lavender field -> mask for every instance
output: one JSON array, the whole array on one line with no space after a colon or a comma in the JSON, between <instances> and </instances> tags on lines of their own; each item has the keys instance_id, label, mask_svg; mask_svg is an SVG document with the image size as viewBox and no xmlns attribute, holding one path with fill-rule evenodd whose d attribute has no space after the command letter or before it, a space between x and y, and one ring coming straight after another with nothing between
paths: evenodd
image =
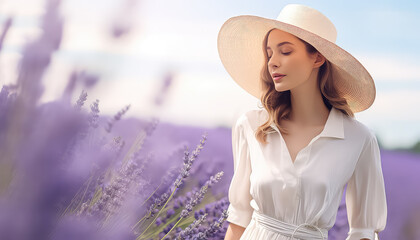
<instances>
[{"instance_id":1,"label":"lavender field","mask_svg":"<svg viewBox=\"0 0 420 240\"><path fill-rule=\"evenodd\" d=\"M223 239L227 228L228 189L233 173L233 162L230 127L206 128L175 124L160 121L158 114L153 118L139 118L125 117L133 105L122 106L121 110L110 116L101 113L102 99L91 99L89 93L100 80L99 73L76 69L71 75L56 80L66 82L66 87L59 98L48 102L39 101L47 87L42 80L46 71L53 62L53 54L59 50L63 35L64 21L59 12L60 0L46 0L45 13L40 21L42 33L23 47L19 61L16 81L10 85L0 81L0 239L11 240L38 239L148 239ZM388 220L386 229L380 233L380 239L420 239L420 192L416 184L420 179L420 154L381 149L388 204ZM332 240L346 239L348 229L346 210L343 196L336 223L329 235ZM164 104L164 94L171 85L170 78L165 78L153 102L156 108ZM1 23L0 52L7 39L8 32L13 25L13 15ZM112 36L116 39L130 32L130 27L117 25L110 30ZM77 93L78 86L84 89Z\"/></svg>"},{"instance_id":2,"label":"lavender field","mask_svg":"<svg viewBox=\"0 0 420 240\"><path fill-rule=\"evenodd\" d=\"M388 214L387 225L384 231L379 234L380 239L411 239L415 240L420 239L420 192L415 184L420 182L420 154L408 152L381 149L382 164L386 190L388 207ZM147 148L153 151L159 149L158 139L165 139L166 144L175 146L180 142L195 142L200 133L204 131L208 132L208 140L206 144L206 150L203 150L201 154L202 161L197 161L197 179L203 178L202 182L214 171L224 171L225 175L216 188L217 194L227 196L229 182L233 173L233 163L231 149L231 129L225 128L216 128L212 129L173 125L169 123L160 123L155 130L156 135L151 138L156 138L156 145L150 144ZM335 224L329 233L329 239L345 239L349 230L346 211L344 193ZM127 123L136 126L136 120L132 120L126 119ZM172 163L164 162L164 167ZM121 126L120 131L125 131L121 123Z\"/></svg>"}]
</instances>

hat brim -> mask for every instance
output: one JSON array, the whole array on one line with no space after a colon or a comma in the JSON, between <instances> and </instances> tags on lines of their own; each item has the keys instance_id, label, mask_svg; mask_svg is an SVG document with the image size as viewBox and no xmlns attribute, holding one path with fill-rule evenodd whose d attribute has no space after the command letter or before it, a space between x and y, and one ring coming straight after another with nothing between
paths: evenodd
<instances>
[{"instance_id":1,"label":"hat brim","mask_svg":"<svg viewBox=\"0 0 420 240\"><path fill-rule=\"evenodd\" d=\"M219 56L223 65L234 81L252 95L260 99L263 92L262 91L260 81L260 73L265 60L262 44L265 36L269 30L276 28L294 35L309 43L314 47L327 59L331 62L333 79L336 86L348 103L353 112L360 112L370 107L375 99L376 91L374 82L370 74L360 62L349 53L334 43L315 34L293 25L288 24L277 20L249 15L242 15L230 18L223 24L219 32L217 42Z\"/></svg>"}]
</instances>

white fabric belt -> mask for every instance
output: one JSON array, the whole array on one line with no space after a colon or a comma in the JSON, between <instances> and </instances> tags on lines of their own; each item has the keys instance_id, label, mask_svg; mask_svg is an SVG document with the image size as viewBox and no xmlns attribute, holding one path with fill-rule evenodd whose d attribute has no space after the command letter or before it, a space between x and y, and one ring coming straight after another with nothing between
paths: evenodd
<instances>
[{"instance_id":1,"label":"white fabric belt","mask_svg":"<svg viewBox=\"0 0 420 240\"><path fill-rule=\"evenodd\" d=\"M317 226L305 223L299 225L299 226L281 221L266 215L254 210L252 216L252 217L257 224L271 231L273 231L285 236L291 237L293 239L309 240L320 239L325 240L323 239L328 239L328 230L319 228Z\"/></svg>"}]
</instances>

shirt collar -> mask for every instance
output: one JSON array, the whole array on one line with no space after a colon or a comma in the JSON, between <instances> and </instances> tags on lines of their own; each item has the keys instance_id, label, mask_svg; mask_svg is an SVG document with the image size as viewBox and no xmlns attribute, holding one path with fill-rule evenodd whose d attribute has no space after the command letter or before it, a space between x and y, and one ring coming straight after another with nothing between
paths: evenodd
<instances>
[{"instance_id":1,"label":"shirt collar","mask_svg":"<svg viewBox=\"0 0 420 240\"><path fill-rule=\"evenodd\" d=\"M333 107L332 107L326 122L324 128L320 134L320 137L331 137L340 138L344 139L343 113L335 108ZM277 127L274 122L269 125L275 129L275 130L279 132L278 128Z\"/></svg>"}]
</instances>

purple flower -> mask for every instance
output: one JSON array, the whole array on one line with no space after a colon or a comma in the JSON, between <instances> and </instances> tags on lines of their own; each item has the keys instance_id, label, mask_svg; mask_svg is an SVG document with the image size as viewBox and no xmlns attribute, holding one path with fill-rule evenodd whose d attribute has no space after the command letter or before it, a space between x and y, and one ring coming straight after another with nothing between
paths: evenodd
<instances>
[{"instance_id":1,"label":"purple flower","mask_svg":"<svg viewBox=\"0 0 420 240\"><path fill-rule=\"evenodd\" d=\"M216 176L211 176L210 180L209 180L202 186L200 190L195 192L193 197L190 201L186 206L185 208L181 213L180 217L182 218L186 218L192 210L193 207L200 203L204 195L207 191L208 188L210 188L216 183L220 180L223 175L223 172L220 172L215 175Z\"/></svg>"},{"instance_id":2,"label":"purple flower","mask_svg":"<svg viewBox=\"0 0 420 240\"><path fill-rule=\"evenodd\" d=\"M42 77L47 67L50 63L53 52L59 48L61 42L63 29L63 23L62 19L59 15L60 0L47 0L46 11L41 22L41 28L43 29L43 33L34 41L26 45L23 50L23 55L21 60L19 63L19 73L17 82L21 90L21 95L25 105L32 106L37 103L43 91L43 87L41 84Z\"/></svg>"},{"instance_id":3,"label":"purple flower","mask_svg":"<svg viewBox=\"0 0 420 240\"><path fill-rule=\"evenodd\" d=\"M173 72L168 71L163 78L162 81L160 89L159 88L158 93L156 96L154 100L155 105L158 106L162 105L164 101L164 99L168 92L171 85L173 84L174 74Z\"/></svg>"},{"instance_id":4,"label":"purple flower","mask_svg":"<svg viewBox=\"0 0 420 240\"><path fill-rule=\"evenodd\" d=\"M87 99L87 95L88 96L86 92L82 90L82 91L75 105L75 107L77 110L81 110L82 107Z\"/></svg>"},{"instance_id":5,"label":"purple flower","mask_svg":"<svg viewBox=\"0 0 420 240\"><path fill-rule=\"evenodd\" d=\"M138 1L134 0L125 0L124 8L123 8L121 13L117 21L114 22L112 27L111 30L111 36L117 39L120 38L125 35L129 34L132 28L133 22L133 14L136 7L136 4L138 4Z\"/></svg>"},{"instance_id":6,"label":"purple flower","mask_svg":"<svg viewBox=\"0 0 420 240\"><path fill-rule=\"evenodd\" d=\"M204 145L208 133L203 134L201 142L192 153L188 152L187 145L179 144L167 159L183 160L181 168L171 168L164 174L158 175L162 182L156 189L145 176L150 162L156 162L154 152L144 148L145 141L149 140L159 121L156 117L142 129L133 141L113 132L121 125L115 125L129 109L130 105L123 108L107 124L100 115L98 98L89 106L84 108L88 95L86 91L82 90L76 103L71 103L72 95L77 84L82 83L85 88L91 87L100 79L95 75L80 71L74 71L69 78L61 99L40 105L38 103L43 91L42 78L52 59L52 55L60 46L64 23L58 13L60 0L47 0L46 11L41 23L42 33L40 37L23 48L23 53L19 66L19 73L16 85L3 86L0 92L0 170L1 174L0 191L0 239L135 239L147 226L140 225L139 219L154 217L149 226L153 226L151 230L144 235L145 239L183 234L191 236L204 229L200 224L207 224L206 218L214 214L209 207L193 213L197 219L186 231L181 228L192 219L186 219L178 226L177 218L183 208L191 210L202 201L207 190L220 179L222 174L218 174L206 182L202 188L195 188L185 196L180 196L180 190L185 184L186 177L193 175L192 166ZM168 73L164 80L162 90L166 92L173 79L173 73ZM7 31L11 24L11 17L6 23L0 39L0 50ZM162 144L161 148L167 151L167 144Z\"/></svg>"},{"instance_id":7,"label":"purple flower","mask_svg":"<svg viewBox=\"0 0 420 240\"><path fill-rule=\"evenodd\" d=\"M198 228L205 219L207 215L208 214L203 214L191 224L186 228L184 230L177 234L177 240L181 240L188 239L193 234L195 229Z\"/></svg>"},{"instance_id":8,"label":"purple flower","mask_svg":"<svg viewBox=\"0 0 420 240\"><path fill-rule=\"evenodd\" d=\"M123 115L127 112L130 107L130 105L128 105L122 109L115 115L114 116L114 117L109 120L105 129L107 133L111 132L113 126L115 122L120 120Z\"/></svg>"},{"instance_id":9,"label":"purple flower","mask_svg":"<svg viewBox=\"0 0 420 240\"><path fill-rule=\"evenodd\" d=\"M3 31L0 36L0 52L1 52L4 40L7 35L8 32L13 22L13 18L12 17L8 17L4 24L3 29Z\"/></svg>"},{"instance_id":10,"label":"purple flower","mask_svg":"<svg viewBox=\"0 0 420 240\"><path fill-rule=\"evenodd\" d=\"M193 152L193 154L190 158L189 153L186 149L184 152L184 164L180 174L178 176L173 185L168 189L166 193L162 194L159 198L156 198L154 202L149 208L149 212L146 217L146 219L147 219L154 216L154 212L153 210L165 204L169 199L171 195L175 194L177 189L182 185L184 179L189 176L189 171L190 171L193 163L198 156L200 152L200 151L203 147L206 139L206 135L202 135L203 139L200 142L200 143Z\"/></svg>"},{"instance_id":11,"label":"purple flower","mask_svg":"<svg viewBox=\"0 0 420 240\"><path fill-rule=\"evenodd\" d=\"M219 219L211 224L210 227L206 228L204 231L200 231L197 235L193 236L193 240L194 239L204 240L214 236L217 232L221 231L223 222L227 219L228 215L226 208L222 213Z\"/></svg>"},{"instance_id":12,"label":"purple flower","mask_svg":"<svg viewBox=\"0 0 420 240\"><path fill-rule=\"evenodd\" d=\"M97 99L92 103L90 108L91 108L90 116L89 121L89 126L92 128L97 128L98 126L99 112L99 100Z\"/></svg>"}]
</instances>

